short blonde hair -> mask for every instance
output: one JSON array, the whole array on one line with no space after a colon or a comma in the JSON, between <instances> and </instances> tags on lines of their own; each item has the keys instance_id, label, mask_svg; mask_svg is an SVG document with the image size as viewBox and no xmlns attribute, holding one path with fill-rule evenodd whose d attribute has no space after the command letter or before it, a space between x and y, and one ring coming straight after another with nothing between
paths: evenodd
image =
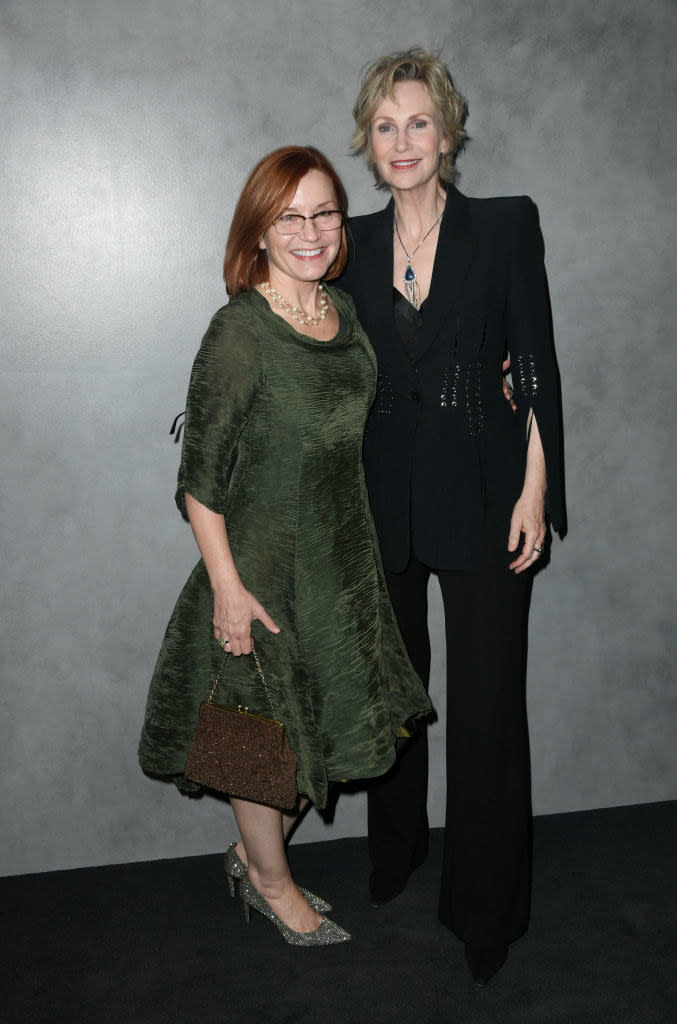
<instances>
[{"instance_id":1,"label":"short blonde hair","mask_svg":"<svg viewBox=\"0 0 677 1024\"><path fill-rule=\"evenodd\" d=\"M415 46L408 50L385 55L369 63L363 71L360 89L352 112L356 126L349 146L353 155L363 155L375 178L377 188L387 188L374 163L371 141L371 120L377 107L385 97L395 99L394 85L406 81L419 81L423 83L440 116L444 133L450 144L450 150L441 156L439 171L440 181L452 182L456 172L455 162L468 136L464 128L468 112L467 102L455 88L450 72L435 53Z\"/></svg>"}]
</instances>

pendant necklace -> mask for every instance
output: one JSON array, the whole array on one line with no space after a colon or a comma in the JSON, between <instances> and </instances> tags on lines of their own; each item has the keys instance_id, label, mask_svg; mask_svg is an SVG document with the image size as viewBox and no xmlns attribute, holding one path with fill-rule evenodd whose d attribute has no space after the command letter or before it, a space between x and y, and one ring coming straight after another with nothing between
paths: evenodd
<instances>
[{"instance_id":1,"label":"pendant necklace","mask_svg":"<svg viewBox=\"0 0 677 1024\"><path fill-rule=\"evenodd\" d=\"M411 255L407 250L401 238L396 215L394 215L394 223L398 239L408 261L403 275L404 287L404 292L407 299L414 308L418 310L420 307L420 289L417 280L416 275L411 262L413 258L425 241L442 219L444 209L437 219L412 252Z\"/></svg>"},{"instance_id":2,"label":"pendant necklace","mask_svg":"<svg viewBox=\"0 0 677 1024\"><path fill-rule=\"evenodd\" d=\"M298 321L308 327L316 327L327 317L328 299L322 283L318 284L320 303L320 314L316 316L312 316L304 312L300 307L292 305L275 289L266 281L261 283L260 287L268 296L290 316L292 320Z\"/></svg>"}]
</instances>

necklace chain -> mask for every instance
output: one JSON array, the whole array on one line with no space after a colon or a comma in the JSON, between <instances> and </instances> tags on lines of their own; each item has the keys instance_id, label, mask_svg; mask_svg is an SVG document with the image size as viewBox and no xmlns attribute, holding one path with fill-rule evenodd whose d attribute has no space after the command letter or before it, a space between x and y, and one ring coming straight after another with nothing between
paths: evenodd
<instances>
[{"instance_id":1,"label":"necklace chain","mask_svg":"<svg viewBox=\"0 0 677 1024\"><path fill-rule=\"evenodd\" d=\"M434 229L441 220L444 210L443 210L438 217L432 226L410 254L405 247L400 234L396 215L394 215L394 220L396 232L401 246L408 260L408 265L411 265L411 261L417 252Z\"/></svg>"},{"instance_id":2,"label":"necklace chain","mask_svg":"<svg viewBox=\"0 0 677 1024\"><path fill-rule=\"evenodd\" d=\"M420 309L420 290L412 263L413 258L426 240L441 220L445 210L442 211L431 227L416 246L410 254L405 247L400 234L396 214L394 214L394 220L395 228L399 242L407 258L407 265L404 272L403 278L405 295L408 300L416 309Z\"/></svg>"},{"instance_id":3,"label":"necklace chain","mask_svg":"<svg viewBox=\"0 0 677 1024\"><path fill-rule=\"evenodd\" d=\"M292 305L275 289L271 286L269 282L265 281L260 286L263 291L294 320L299 322L308 327L314 327L319 325L326 318L328 306L328 298L322 283L319 284L320 300L321 312L316 316L311 316L303 311L300 307Z\"/></svg>"}]
</instances>

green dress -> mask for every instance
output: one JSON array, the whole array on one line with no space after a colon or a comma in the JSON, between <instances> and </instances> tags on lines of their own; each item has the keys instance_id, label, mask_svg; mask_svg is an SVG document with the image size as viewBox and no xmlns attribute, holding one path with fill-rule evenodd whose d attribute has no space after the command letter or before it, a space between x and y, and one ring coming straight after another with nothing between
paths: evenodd
<instances>
[{"instance_id":1,"label":"green dress","mask_svg":"<svg viewBox=\"0 0 677 1024\"><path fill-rule=\"evenodd\" d=\"M339 313L340 329L332 341L318 341L298 333L272 310L256 290L239 295L214 315L195 360L189 388L176 502L185 518L185 491L208 508L225 516L232 553L243 584L262 604L282 631L274 636L255 620L252 633L271 694L297 760L297 787L319 807L325 806L329 781L379 776L393 764L396 733L410 718L428 714L431 704L409 661L388 599L362 468L362 442L365 420L374 396L377 374L375 357L348 295L328 288ZM150 687L139 750L140 765L150 774L171 777L184 792L200 789L182 775L201 701L206 699L224 655L213 636L211 588L204 563L200 559L183 588L167 628ZM248 706L250 712L271 715L252 657L228 658L216 696L219 703Z\"/></svg>"}]
</instances>

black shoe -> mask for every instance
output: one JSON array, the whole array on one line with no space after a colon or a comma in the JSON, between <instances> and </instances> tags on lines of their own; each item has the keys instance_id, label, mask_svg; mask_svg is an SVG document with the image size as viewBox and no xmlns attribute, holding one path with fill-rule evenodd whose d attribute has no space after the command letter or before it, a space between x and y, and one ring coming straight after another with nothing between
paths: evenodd
<instances>
[{"instance_id":1,"label":"black shoe","mask_svg":"<svg viewBox=\"0 0 677 1024\"><path fill-rule=\"evenodd\" d=\"M485 949L465 944L465 957L476 987L485 987L507 960L508 947L504 946L491 949Z\"/></svg>"},{"instance_id":2,"label":"black shoe","mask_svg":"<svg viewBox=\"0 0 677 1024\"><path fill-rule=\"evenodd\" d=\"M406 887L408 877L403 880L397 880L387 876L384 876L376 872L371 873L369 883L370 906L373 908L379 908L385 905L394 899L402 893Z\"/></svg>"}]
</instances>

